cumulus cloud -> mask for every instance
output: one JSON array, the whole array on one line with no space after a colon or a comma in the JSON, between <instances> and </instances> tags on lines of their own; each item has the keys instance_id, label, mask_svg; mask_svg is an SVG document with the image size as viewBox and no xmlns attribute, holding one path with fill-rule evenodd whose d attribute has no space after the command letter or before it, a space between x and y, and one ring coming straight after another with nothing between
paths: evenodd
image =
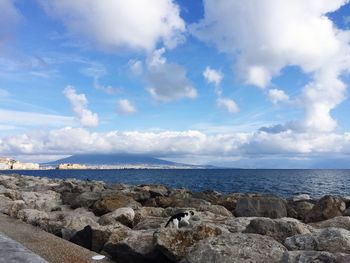
<instances>
[{"instance_id":1,"label":"cumulus cloud","mask_svg":"<svg viewBox=\"0 0 350 263\"><path fill-rule=\"evenodd\" d=\"M273 78L279 74L283 68L292 65L299 66L306 74L310 74L314 80L305 87L301 100L304 105L306 114L303 123L304 129L323 132L331 132L336 126L330 111L343 101L345 91L344 84L340 78L343 73L347 71L350 65L350 50L349 46L350 32L339 28L327 17L327 13L335 11L348 2L348 0L337 0L333 1L321 0L297 0L293 1L285 0L278 1L270 0L263 1L257 0L240 1L236 0L229 1L221 0L204 0L204 18L198 23L190 26L191 32L200 39L215 45L220 52L224 52L236 58L237 62L235 66L237 75L245 82L261 88L268 86ZM322 92L322 96L314 95L318 92Z\"/></svg>"},{"instance_id":2,"label":"cumulus cloud","mask_svg":"<svg viewBox=\"0 0 350 263\"><path fill-rule=\"evenodd\" d=\"M136 112L137 111L136 107L128 100L126 99L123 99L119 100L117 104L118 104L117 111L120 114L131 114Z\"/></svg>"},{"instance_id":3,"label":"cumulus cloud","mask_svg":"<svg viewBox=\"0 0 350 263\"><path fill-rule=\"evenodd\" d=\"M271 89L268 91L268 95L273 104L277 104L279 102L285 102L289 100L289 96L282 90L278 89Z\"/></svg>"},{"instance_id":4,"label":"cumulus cloud","mask_svg":"<svg viewBox=\"0 0 350 263\"><path fill-rule=\"evenodd\" d=\"M163 55L166 49L162 48L154 51L148 60L148 64L147 79L149 83L149 87L147 89L153 98L159 101L168 101L177 100L183 98L193 98L197 97L197 91L191 84L186 75L186 69L179 65L167 62L166 58Z\"/></svg>"},{"instance_id":5,"label":"cumulus cloud","mask_svg":"<svg viewBox=\"0 0 350 263\"><path fill-rule=\"evenodd\" d=\"M217 86L220 85L223 78L223 74L220 72L207 66L203 73L204 78L205 78L208 83L211 83Z\"/></svg>"},{"instance_id":6,"label":"cumulus cloud","mask_svg":"<svg viewBox=\"0 0 350 263\"><path fill-rule=\"evenodd\" d=\"M316 134L296 133L289 130L279 133L268 133L261 131L250 133L241 133L217 134L209 135L202 132L190 130L181 132L175 131L149 132L121 132L117 131L103 132L91 132L85 129L67 127L45 132L8 136L0 138L0 152L7 155L19 155L36 154L59 155L83 153L136 153L149 154L157 156L182 156L186 155L199 156L237 156L241 157L254 156L274 156L284 154L291 154L292 156L303 155L327 154L332 153L350 154L350 133L338 134L333 133L327 134L314 133Z\"/></svg>"},{"instance_id":7,"label":"cumulus cloud","mask_svg":"<svg viewBox=\"0 0 350 263\"><path fill-rule=\"evenodd\" d=\"M171 49L184 40L183 33L185 30L185 23L180 16L179 6L172 0L150 0L146 1L132 0L101 0L97 1L93 0L53 0L49 1L43 0L39 0L41 4L49 15L61 21L70 32L79 36L83 36L94 43L101 48L107 50L113 50L121 48L128 48L151 51L160 43Z\"/></svg>"},{"instance_id":8,"label":"cumulus cloud","mask_svg":"<svg viewBox=\"0 0 350 263\"><path fill-rule=\"evenodd\" d=\"M219 97L217 100L217 103L218 107L226 110L231 113L236 113L240 110L239 109L236 103L232 99Z\"/></svg>"},{"instance_id":9,"label":"cumulus cloud","mask_svg":"<svg viewBox=\"0 0 350 263\"><path fill-rule=\"evenodd\" d=\"M88 102L87 98L86 98L85 94L77 94L75 88L72 86L67 86L64 90L63 92L66 97L69 101L78 120L82 126L87 127L94 127L98 125L99 121L98 115L97 114L92 112L87 108Z\"/></svg>"}]
</instances>

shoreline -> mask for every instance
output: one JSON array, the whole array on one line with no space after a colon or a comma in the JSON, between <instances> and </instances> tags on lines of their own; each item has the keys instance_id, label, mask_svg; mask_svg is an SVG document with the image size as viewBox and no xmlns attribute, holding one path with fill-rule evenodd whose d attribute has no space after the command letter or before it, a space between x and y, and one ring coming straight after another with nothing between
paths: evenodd
<instances>
[{"instance_id":1,"label":"shoreline","mask_svg":"<svg viewBox=\"0 0 350 263\"><path fill-rule=\"evenodd\" d=\"M116 184L112 185L99 181L82 181L74 179L52 179L32 176L4 175L0 172L0 212L38 227L57 236L121 262L161 262L207 262L208 256L223 257L221 262L300 262L293 260L301 256L310 259L318 257L324 257L335 260L329 262L350 262L350 241L344 245L344 240L350 240L350 199L344 196L325 196L319 199L312 199L307 195L303 194L286 199L281 197L256 193L237 193L225 194L210 190L199 192L192 192L184 188L175 189L162 185L134 185ZM172 215L188 210L196 212L189 222L178 229L163 227ZM226 243L226 248L218 246L220 242ZM329 239L329 235L336 236L336 241ZM225 250L223 256L217 251ZM246 246L255 248L248 251ZM229 261L234 257L239 261ZM314 244L309 240L318 240ZM206 253L206 258L200 255ZM345 259L349 261L339 261Z\"/></svg>"}]
</instances>

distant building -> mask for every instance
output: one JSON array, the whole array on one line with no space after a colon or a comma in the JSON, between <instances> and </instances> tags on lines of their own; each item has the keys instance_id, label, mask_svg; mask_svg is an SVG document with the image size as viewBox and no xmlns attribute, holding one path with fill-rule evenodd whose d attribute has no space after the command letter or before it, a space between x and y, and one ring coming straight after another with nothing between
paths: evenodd
<instances>
[{"instance_id":1,"label":"distant building","mask_svg":"<svg viewBox=\"0 0 350 263\"><path fill-rule=\"evenodd\" d=\"M0 159L0 170L28 170L33 170L40 169L39 164L35 163L23 163L13 159L5 157L1 158Z\"/></svg>"},{"instance_id":2,"label":"distant building","mask_svg":"<svg viewBox=\"0 0 350 263\"><path fill-rule=\"evenodd\" d=\"M67 163L65 164L59 164L57 168L58 169L64 169L62 170L67 169L87 169L87 166L83 164L75 164Z\"/></svg>"}]
</instances>

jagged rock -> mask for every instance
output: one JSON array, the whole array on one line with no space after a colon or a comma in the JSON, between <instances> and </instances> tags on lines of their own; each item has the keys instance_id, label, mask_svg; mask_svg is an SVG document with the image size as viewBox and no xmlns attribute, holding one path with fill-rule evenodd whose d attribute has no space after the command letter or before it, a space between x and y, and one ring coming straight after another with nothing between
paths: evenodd
<instances>
[{"instance_id":1,"label":"jagged rock","mask_svg":"<svg viewBox=\"0 0 350 263\"><path fill-rule=\"evenodd\" d=\"M172 261L178 261L182 259L188 252L188 248L200 240L210 237L219 235L222 233L221 229L214 225L208 224L202 224L189 229L181 229L163 228L155 233L156 242L158 249Z\"/></svg>"},{"instance_id":2,"label":"jagged rock","mask_svg":"<svg viewBox=\"0 0 350 263\"><path fill-rule=\"evenodd\" d=\"M310 201L301 201L293 202L293 201L288 203L290 208L294 210L296 213L295 218L296 218L303 221L305 220L307 214L311 211L315 204Z\"/></svg>"},{"instance_id":3,"label":"jagged rock","mask_svg":"<svg viewBox=\"0 0 350 263\"><path fill-rule=\"evenodd\" d=\"M99 228L97 227L99 226L97 222L98 218L91 212L88 211L83 208L79 208L74 210L65 216L63 220L64 221L62 230L61 230L63 238L68 240L72 238L76 232L80 231L80 230L84 229L85 226L89 225L93 227Z\"/></svg>"},{"instance_id":4,"label":"jagged rock","mask_svg":"<svg viewBox=\"0 0 350 263\"><path fill-rule=\"evenodd\" d=\"M34 209L21 209L17 214L17 218L21 219L23 221L33 225L39 226L45 223L44 221L48 220L49 218L49 217L48 213Z\"/></svg>"},{"instance_id":5,"label":"jagged rock","mask_svg":"<svg viewBox=\"0 0 350 263\"><path fill-rule=\"evenodd\" d=\"M160 228L162 225L164 226L168 220L167 218L157 217L149 217L145 218L136 225L135 225L133 229L136 230L141 230L156 229Z\"/></svg>"},{"instance_id":6,"label":"jagged rock","mask_svg":"<svg viewBox=\"0 0 350 263\"><path fill-rule=\"evenodd\" d=\"M126 207L130 207L134 209L141 207L141 204L136 201L130 197L123 194L117 193L113 193L115 194L108 195L102 198L96 202L95 203L92 209L93 209L94 213L98 215L102 215L113 211L119 208Z\"/></svg>"},{"instance_id":7,"label":"jagged rock","mask_svg":"<svg viewBox=\"0 0 350 263\"><path fill-rule=\"evenodd\" d=\"M350 262L350 254L338 253L333 254L328 252L322 251L289 251L284 253L284 255L280 263L345 263Z\"/></svg>"},{"instance_id":8,"label":"jagged rock","mask_svg":"<svg viewBox=\"0 0 350 263\"><path fill-rule=\"evenodd\" d=\"M257 196L253 197L244 197L238 200L236 206L235 212L235 216L242 217L263 217L276 218L287 217L287 210L286 201L280 198L271 196Z\"/></svg>"},{"instance_id":9,"label":"jagged rock","mask_svg":"<svg viewBox=\"0 0 350 263\"><path fill-rule=\"evenodd\" d=\"M189 253L188 253L184 262L191 263L213 262L228 263L279 263L282 258L286 248L282 245L270 237L253 234L247 234L237 233L235 234L225 234L200 241L190 249Z\"/></svg>"},{"instance_id":10,"label":"jagged rock","mask_svg":"<svg viewBox=\"0 0 350 263\"><path fill-rule=\"evenodd\" d=\"M68 179L66 180L60 180L58 185L52 188L55 191L59 193L68 192L74 193L95 192L101 192L105 190L105 183L100 181L81 181L73 179Z\"/></svg>"},{"instance_id":11,"label":"jagged rock","mask_svg":"<svg viewBox=\"0 0 350 263\"><path fill-rule=\"evenodd\" d=\"M168 196L170 191L169 188L163 185L141 185L140 188L144 190L149 192L152 198L153 197L162 196Z\"/></svg>"},{"instance_id":12,"label":"jagged rock","mask_svg":"<svg viewBox=\"0 0 350 263\"><path fill-rule=\"evenodd\" d=\"M62 204L60 194L56 192L49 190L50 191L42 192L22 192L21 194L21 198L25 203L28 208L30 208L49 212L55 207L56 207Z\"/></svg>"},{"instance_id":13,"label":"jagged rock","mask_svg":"<svg viewBox=\"0 0 350 263\"><path fill-rule=\"evenodd\" d=\"M164 210L163 208L153 207L140 207L142 208L138 208L135 212L134 223L135 225L147 217L164 217L163 212L164 214Z\"/></svg>"},{"instance_id":14,"label":"jagged rock","mask_svg":"<svg viewBox=\"0 0 350 263\"><path fill-rule=\"evenodd\" d=\"M341 198L327 195L320 199L310 211L309 211L305 217L305 222L309 223L310 222L316 222L329 219L338 216L342 216L342 215L346 208L345 203Z\"/></svg>"},{"instance_id":15,"label":"jagged rock","mask_svg":"<svg viewBox=\"0 0 350 263\"><path fill-rule=\"evenodd\" d=\"M97 200L98 201L101 197L101 193L95 192L85 192L78 195L73 199L71 199L71 201L69 203L73 209L81 207L91 208Z\"/></svg>"},{"instance_id":16,"label":"jagged rock","mask_svg":"<svg viewBox=\"0 0 350 263\"><path fill-rule=\"evenodd\" d=\"M310 223L311 226L315 228L327 228L329 227L342 228L350 231L350 217L346 216L339 216L323 221L322 221L315 223Z\"/></svg>"},{"instance_id":17,"label":"jagged rock","mask_svg":"<svg viewBox=\"0 0 350 263\"><path fill-rule=\"evenodd\" d=\"M103 251L109 255L119 263L136 263L140 262L147 263L162 263L166 263L170 261L156 249L156 245L154 241L153 235L154 231L147 230L135 231L132 230L125 233L112 234L108 241L104 246Z\"/></svg>"},{"instance_id":18,"label":"jagged rock","mask_svg":"<svg viewBox=\"0 0 350 263\"><path fill-rule=\"evenodd\" d=\"M204 200L195 198L184 198L186 199L170 197L159 196L155 198L155 200L158 206L163 208L172 207L183 207L198 208L202 206L208 206L211 204L210 203Z\"/></svg>"},{"instance_id":19,"label":"jagged rock","mask_svg":"<svg viewBox=\"0 0 350 263\"><path fill-rule=\"evenodd\" d=\"M6 214L10 216L16 216L19 210L20 210L26 207L24 201L20 200L16 200L14 201L6 196L0 195L0 212Z\"/></svg>"},{"instance_id":20,"label":"jagged rock","mask_svg":"<svg viewBox=\"0 0 350 263\"><path fill-rule=\"evenodd\" d=\"M273 238L277 241L281 243L288 237L293 236L299 234L309 234L311 233L310 229L313 228L295 219L291 218L272 219L268 218L257 218L252 220L251 220L250 224L246 227L245 233L252 233L269 236Z\"/></svg>"},{"instance_id":21,"label":"jagged rock","mask_svg":"<svg viewBox=\"0 0 350 263\"><path fill-rule=\"evenodd\" d=\"M236 218L231 218L224 221L223 223L227 230L232 233L237 233L244 232L252 220L256 219L256 217L238 217Z\"/></svg>"},{"instance_id":22,"label":"jagged rock","mask_svg":"<svg viewBox=\"0 0 350 263\"><path fill-rule=\"evenodd\" d=\"M112 224L116 222L117 221L127 226L132 226L135 215L135 214L134 210L130 207L122 207L124 208L119 208L110 213L108 213L102 216L99 220L99 224L104 225Z\"/></svg>"},{"instance_id":23,"label":"jagged rock","mask_svg":"<svg viewBox=\"0 0 350 263\"><path fill-rule=\"evenodd\" d=\"M350 231L340 228L326 228L319 231L309 234L300 235L296 235L291 237L286 238L284 243L289 250L309 250L326 251L334 253L339 252L346 253L350 253Z\"/></svg>"}]
</instances>

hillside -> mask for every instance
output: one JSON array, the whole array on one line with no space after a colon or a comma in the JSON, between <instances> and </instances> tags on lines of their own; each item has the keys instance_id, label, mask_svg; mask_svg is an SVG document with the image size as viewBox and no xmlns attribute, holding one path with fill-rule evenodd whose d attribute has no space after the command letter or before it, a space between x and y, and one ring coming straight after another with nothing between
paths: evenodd
<instances>
[{"instance_id":1,"label":"hillside","mask_svg":"<svg viewBox=\"0 0 350 263\"><path fill-rule=\"evenodd\" d=\"M57 160L52 162L46 163L46 165L57 165L63 163L70 163L90 165L139 165L143 164L150 165L178 166L189 166L187 165L168 161L148 156L144 155L132 154L80 154L78 155L73 155L69 157Z\"/></svg>"}]
</instances>

